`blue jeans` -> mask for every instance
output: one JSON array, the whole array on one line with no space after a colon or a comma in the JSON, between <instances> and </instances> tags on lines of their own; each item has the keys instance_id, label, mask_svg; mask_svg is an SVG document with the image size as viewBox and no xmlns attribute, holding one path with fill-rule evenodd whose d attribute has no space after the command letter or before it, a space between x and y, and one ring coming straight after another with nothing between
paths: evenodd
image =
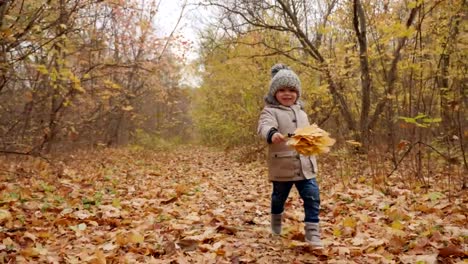
<instances>
[{"instance_id":1,"label":"blue jeans","mask_svg":"<svg viewBox=\"0 0 468 264\"><path fill-rule=\"evenodd\" d=\"M304 222L318 223L319 219L320 199L319 188L315 178L305 180L297 181L291 181L283 182L273 181L273 188L271 200L271 214L279 214L283 213L285 203L289 195L291 189L293 185L295 185L303 201L304 206L305 216Z\"/></svg>"}]
</instances>

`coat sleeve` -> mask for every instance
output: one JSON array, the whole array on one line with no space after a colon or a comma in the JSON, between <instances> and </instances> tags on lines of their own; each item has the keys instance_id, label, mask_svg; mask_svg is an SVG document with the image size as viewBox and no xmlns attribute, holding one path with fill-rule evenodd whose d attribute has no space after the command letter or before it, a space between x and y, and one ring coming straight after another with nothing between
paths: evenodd
<instances>
[{"instance_id":1,"label":"coat sleeve","mask_svg":"<svg viewBox=\"0 0 468 264\"><path fill-rule=\"evenodd\" d=\"M270 131L273 128L278 129L278 123L276 119L275 114L270 110L272 109L264 108L260 114L257 132L262 138L267 139Z\"/></svg>"}]
</instances>

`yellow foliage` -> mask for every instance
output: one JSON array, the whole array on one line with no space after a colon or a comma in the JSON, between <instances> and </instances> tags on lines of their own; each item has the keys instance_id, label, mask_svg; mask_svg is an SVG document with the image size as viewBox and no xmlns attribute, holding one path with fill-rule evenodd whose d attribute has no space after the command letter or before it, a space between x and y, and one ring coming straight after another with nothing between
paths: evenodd
<instances>
[{"instance_id":1,"label":"yellow foliage","mask_svg":"<svg viewBox=\"0 0 468 264\"><path fill-rule=\"evenodd\" d=\"M355 219L351 217L346 217L343 221L343 226L346 227L355 228L357 225L357 223Z\"/></svg>"},{"instance_id":2,"label":"yellow foliage","mask_svg":"<svg viewBox=\"0 0 468 264\"><path fill-rule=\"evenodd\" d=\"M296 129L293 136L287 141L288 145L293 147L299 153L308 156L312 155L316 155L329 152L331 146L333 146L336 141L335 139L329 137L329 133L320 128L315 124L309 126L301 128Z\"/></svg>"}]
</instances>

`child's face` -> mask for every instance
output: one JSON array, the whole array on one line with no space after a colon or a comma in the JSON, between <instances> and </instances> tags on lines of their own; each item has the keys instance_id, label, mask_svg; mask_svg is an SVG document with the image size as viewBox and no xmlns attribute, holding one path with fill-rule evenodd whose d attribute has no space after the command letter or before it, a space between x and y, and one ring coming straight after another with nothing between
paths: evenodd
<instances>
[{"instance_id":1,"label":"child's face","mask_svg":"<svg viewBox=\"0 0 468 264\"><path fill-rule=\"evenodd\" d=\"M295 89L290 87L283 87L278 89L275 95L276 100L282 105L285 106L290 106L294 105L297 99L298 95Z\"/></svg>"}]
</instances>

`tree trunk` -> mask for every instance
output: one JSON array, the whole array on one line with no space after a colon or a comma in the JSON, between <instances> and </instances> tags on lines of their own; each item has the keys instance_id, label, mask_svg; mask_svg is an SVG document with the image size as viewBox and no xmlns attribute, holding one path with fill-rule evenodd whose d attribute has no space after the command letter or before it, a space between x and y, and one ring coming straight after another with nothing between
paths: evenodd
<instances>
[{"instance_id":1,"label":"tree trunk","mask_svg":"<svg viewBox=\"0 0 468 264\"><path fill-rule=\"evenodd\" d=\"M7 60L6 53L6 46L2 39L1 41L0 39L0 93L5 86L7 82L7 78L6 73L7 75L6 58ZM3 28L4 20L5 15L9 5L10 0L0 0L0 28Z\"/></svg>"},{"instance_id":2,"label":"tree trunk","mask_svg":"<svg viewBox=\"0 0 468 264\"><path fill-rule=\"evenodd\" d=\"M58 133L59 123L58 125L61 109L62 111L64 103L66 96L71 95L73 87L66 95L61 95L60 89L65 89L67 86L66 82L61 81L59 77L56 82L58 83L57 88L48 86L50 90L51 88L49 120L47 131L45 132L41 150L42 148L46 153L50 152L52 148L53 141ZM57 54L55 55L53 60L53 64L58 72L60 73L63 66L59 61L65 58L65 51L62 49L65 45L64 41L60 40L54 45L54 49L57 50ZM60 12L58 20L59 25L67 24L69 14L66 9L66 5L65 0L60 0ZM56 32L57 36L62 35L61 29L57 28Z\"/></svg>"},{"instance_id":3,"label":"tree trunk","mask_svg":"<svg viewBox=\"0 0 468 264\"><path fill-rule=\"evenodd\" d=\"M449 24L450 26L449 32L445 42L442 46L443 48L443 52L440 57L437 78L436 80L439 91L441 111L442 125L446 132L446 136L449 137L452 135L456 134L457 131L455 123L454 116L452 116L453 110L453 102L450 101L449 94L450 89L449 86L449 77L450 57L454 47L450 44L454 43L458 35L461 18L462 11L466 3L466 0L461 3L461 10L453 17L451 19Z\"/></svg>"},{"instance_id":4,"label":"tree trunk","mask_svg":"<svg viewBox=\"0 0 468 264\"><path fill-rule=\"evenodd\" d=\"M370 74L367 49L366 23L365 14L360 0L354 0L353 7L353 23L356 36L358 40L359 48L359 53L361 76L361 101L360 132L360 141L364 150L368 150L369 140L370 134L368 125L369 125L370 98L372 81Z\"/></svg>"}]
</instances>

